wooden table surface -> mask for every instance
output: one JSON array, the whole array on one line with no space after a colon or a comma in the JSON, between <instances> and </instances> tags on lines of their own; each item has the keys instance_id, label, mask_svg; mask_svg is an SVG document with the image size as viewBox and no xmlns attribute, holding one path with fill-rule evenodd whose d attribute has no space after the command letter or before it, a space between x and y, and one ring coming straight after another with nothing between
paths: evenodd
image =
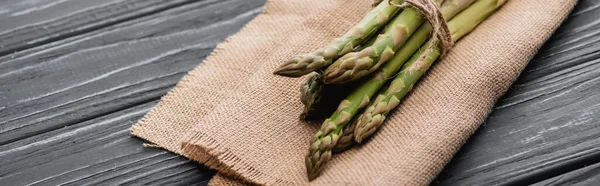
<instances>
[{"instance_id":1,"label":"wooden table surface","mask_svg":"<svg viewBox=\"0 0 600 186\"><path fill-rule=\"evenodd\" d=\"M203 60L218 44L260 13L265 0L5 0L0 2L0 185L204 185L215 172L164 150L142 147L143 141L130 135L128 128L147 113L179 79ZM579 0L578 4L567 20L539 52L507 94L499 101L488 119L432 184L445 185L507 185L516 184L557 185L574 184L593 185L600 176L600 48L600 2L596 0Z\"/></svg>"}]
</instances>

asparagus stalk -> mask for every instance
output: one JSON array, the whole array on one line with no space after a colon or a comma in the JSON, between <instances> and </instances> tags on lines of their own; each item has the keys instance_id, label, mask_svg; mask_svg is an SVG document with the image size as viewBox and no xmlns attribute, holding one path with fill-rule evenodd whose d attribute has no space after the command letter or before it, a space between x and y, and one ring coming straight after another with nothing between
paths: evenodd
<instances>
[{"instance_id":1,"label":"asparagus stalk","mask_svg":"<svg viewBox=\"0 0 600 186\"><path fill-rule=\"evenodd\" d=\"M353 81L369 74L373 72L393 57L395 53L417 29L424 21L423 17L417 9L413 8L406 8L388 24L390 28L384 33L378 36L377 40L373 45L358 52L351 52L341 57L326 69L324 79L325 83L343 83ZM434 0L436 4L440 4L445 0Z\"/></svg>"},{"instance_id":2,"label":"asparagus stalk","mask_svg":"<svg viewBox=\"0 0 600 186\"><path fill-rule=\"evenodd\" d=\"M367 79L359 83L359 86L355 89L341 102L336 111L329 118L325 120L320 130L314 135L310 141L311 145L305 160L309 180L316 178L321 172L327 162L331 157L331 150L337 143L342 135L342 131L344 127L357 112L361 108L365 107L373 96L384 84L389 79L401 68L402 64L412 56L427 39L432 29L431 24L427 23L421 26L398 51L392 59L376 72ZM465 8L473 2L473 0L448 0L449 3L443 3L441 12L445 19L449 19Z\"/></svg>"},{"instance_id":3,"label":"asparagus stalk","mask_svg":"<svg viewBox=\"0 0 600 186\"><path fill-rule=\"evenodd\" d=\"M304 112L299 116L303 120L308 120L321 119L333 113L335 105L345 98L351 90L356 87L356 84L323 84L322 74L318 72L311 72L306 78L301 87L301 102L305 105ZM344 127L342 134L343 134L337 144L332 149L333 153L340 153L348 149L355 143L354 138L354 130L358 120L353 120L350 124ZM355 49L355 51L359 51L375 43L376 37L371 37L367 42ZM388 28L386 25L381 32L385 32Z\"/></svg>"},{"instance_id":4,"label":"asparagus stalk","mask_svg":"<svg viewBox=\"0 0 600 186\"><path fill-rule=\"evenodd\" d=\"M322 119L333 112L337 103L339 103L347 94L350 91L357 85L353 84L327 84L323 83L323 77L321 73L315 71L308 74L305 80L301 85L300 90L300 99L304 106L304 110L299 119L305 120ZM354 49L358 51L372 45L375 41L377 37L371 37L367 42ZM353 132L346 137L353 140ZM381 31L384 32L388 28L386 27ZM350 129L354 131L354 128Z\"/></svg>"},{"instance_id":5,"label":"asparagus stalk","mask_svg":"<svg viewBox=\"0 0 600 186\"><path fill-rule=\"evenodd\" d=\"M407 63L403 66L401 70L386 90L381 91L375 100L365 111L361 116L354 131L355 139L359 143L364 139L374 134L384 121L391 110L397 107L401 101L400 100L410 91L415 84L438 58L440 54L439 42L437 43L433 51L426 54L425 59L419 60L421 53L427 49L427 45L422 46L420 50L415 53ZM452 39L456 41L474 29L478 24L484 20L505 2L505 0L479 0L463 11L451 20L448 25L452 35Z\"/></svg>"},{"instance_id":6,"label":"asparagus stalk","mask_svg":"<svg viewBox=\"0 0 600 186\"><path fill-rule=\"evenodd\" d=\"M321 74L316 72L311 72L306 78L306 79L302 84L300 88L300 99L304 106L304 110L301 116L302 119L306 119L313 115L314 108L315 104L319 103L322 97L323 84L320 79L321 79Z\"/></svg>"},{"instance_id":7,"label":"asparagus stalk","mask_svg":"<svg viewBox=\"0 0 600 186\"><path fill-rule=\"evenodd\" d=\"M345 54L352 51L357 46L358 46L364 42L379 30L379 29L387 24L390 18L394 16L400 9L390 4L386 2L380 3L363 18L360 22L341 37L336 39L330 44L311 53L296 56L286 62L276 69L274 73L278 75L292 77L298 77L304 75L321 68L329 65L332 61Z\"/></svg>"},{"instance_id":8,"label":"asparagus stalk","mask_svg":"<svg viewBox=\"0 0 600 186\"><path fill-rule=\"evenodd\" d=\"M354 85L342 84L323 84L320 73L313 72L309 74L308 73L306 81L301 85L301 101L305 106L304 111L300 116L301 119L306 121L313 120L322 119L335 111L335 104L339 103L348 94L344 94L351 91ZM344 127L342 134L337 144L332 149L333 153L339 153L345 151L355 143L354 138L354 130L358 120L353 120L350 124Z\"/></svg>"},{"instance_id":9,"label":"asparagus stalk","mask_svg":"<svg viewBox=\"0 0 600 186\"><path fill-rule=\"evenodd\" d=\"M356 87L356 83L344 84L324 84L320 78L320 74L314 72L308 75L309 79L307 79L301 87L301 102L305 105L304 112L302 113L300 118L304 120L315 120L324 119L335 111L337 107L337 104L341 101Z\"/></svg>"},{"instance_id":10,"label":"asparagus stalk","mask_svg":"<svg viewBox=\"0 0 600 186\"><path fill-rule=\"evenodd\" d=\"M353 145L355 144L354 137L354 131L356 127L356 122L357 124L358 120L354 119L349 124L344 127L340 137L338 141L332 149L333 154L334 153L340 153L348 149Z\"/></svg>"},{"instance_id":11,"label":"asparagus stalk","mask_svg":"<svg viewBox=\"0 0 600 186\"><path fill-rule=\"evenodd\" d=\"M355 144L354 135L354 131L359 120L360 121L361 120L360 116L362 116L363 115L359 115L359 117L354 117L346 126L344 126L342 131L341 136L335 146L333 147L332 152L335 153L340 153L348 149ZM331 85L338 85L336 84L328 84ZM381 87L384 89L387 87Z\"/></svg>"}]
</instances>

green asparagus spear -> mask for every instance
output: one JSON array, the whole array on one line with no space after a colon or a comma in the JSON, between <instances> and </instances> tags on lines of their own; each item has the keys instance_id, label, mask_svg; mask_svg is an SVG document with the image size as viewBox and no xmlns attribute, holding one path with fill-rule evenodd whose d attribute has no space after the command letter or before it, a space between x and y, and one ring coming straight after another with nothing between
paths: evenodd
<instances>
[{"instance_id":1,"label":"green asparagus spear","mask_svg":"<svg viewBox=\"0 0 600 186\"><path fill-rule=\"evenodd\" d=\"M332 61L345 54L352 51L355 47L360 45L373 35L384 26L388 23L389 19L395 15L400 9L389 4L387 1L380 3L363 18L360 22L341 37L336 39L332 43L325 47L317 50L311 53L296 56L286 62L276 69L274 73L278 75L292 77L298 77L304 75L321 68L329 65Z\"/></svg>"},{"instance_id":2,"label":"green asparagus spear","mask_svg":"<svg viewBox=\"0 0 600 186\"><path fill-rule=\"evenodd\" d=\"M424 21L424 18L416 8L406 8L396 17L390 21L388 31L378 36L377 40L373 45L358 52L351 52L343 56L327 68L324 74L325 76L324 81L329 84L332 83L344 83L356 80L373 72L393 57L395 53L417 29ZM435 0L436 4L440 5L445 0Z\"/></svg>"},{"instance_id":3,"label":"green asparagus spear","mask_svg":"<svg viewBox=\"0 0 600 186\"><path fill-rule=\"evenodd\" d=\"M304 110L301 116L302 119L308 119L312 115L314 115L315 105L321 101L322 95L323 84L320 79L321 79L321 74L316 72L311 72L313 73L308 74L305 81L302 84L300 88L300 99L304 106Z\"/></svg>"},{"instance_id":4,"label":"green asparagus spear","mask_svg":"<svg viewBox=\"0 0 600 186\"><path fill-rule=\"evenodd\" d=\"M354 145L355 144L354 135L354 130L355 130L357 123L362 119L359 117L354 117L343 129L341 135L341 136L336 144L332 149L333 153L340 153L348 149ZM345 84L326 84L329 85L347 85ZM383 89L387 88L385 86L381 88ZM355 83L350 83L353 84L357 84ZM348 90L346 91L350 91L352 90Z\"/></svg>"},{"instance_id":5,"label":"green asparagus spear","mask_svg":"<svg viewBox=\"0 0 600 186\"><path fill-rule=\"evenodd\" d=\"M301 87L301 101L304 105L305 109L300 118L307 121L324 119L334 112L337 108L337 104L341 101L356 87L356 83L342 84L324 84L320 78L320 73L314 72L309 74L306 80Z\"/></svg>"},{"instance_id":6,"label":"green asparagus spear","mask_svg":"<svg viewBox=\"0 0 600 186\"><path fill-rule=\"evenodd\" d=\"M425 58L419 60L422 51L426 50L428 45L422 46L420 50L415 53L407 63L403 66L401 70L386 90L382 90L375 100L365 111L360 117L361 118L356 126L354 135L356 141L360 143L364 139L374 134L384 121L388 113L399 105L402 98L410 91L414 85L430 67L439 56L440 52L439 43L437 43L433 51L426 54ZM478 24L484 20L505 2L505 0L479 0L453 18L448 25L452 35L452 39L456 41L474 29Z\"/></svg>"},{"instance_id":7,"label":"green asparagus spear","mask_svg":"<svg viewBox=\"0 0 600 186\"><path fill-rule=\"evenodd\" d=\"M356 86L356 83L344 84L327 84L323 83L322 69L318 72L316 71L308 74L305 80L301 85L300 90L300 99L304 106L304 110L300 117L303 120L307 120L323 119L335 111L336 107L335 106ZM355 51L359 51L375 43L376 37L371 37L368 41L361 45L356 47ZM353 142L353 132L352 134L348 134L347 139L351 139ZM381 32L385 32L388 27L384 27ZM354 131L354 128L350 129Z\"/></svg>"},{"instance_id":8,"label":"green asparagus spear","mask_svg":"<svg viewBox=\"0 0 600 186\"><path fill-rule=\"evenodd\" d=\"M335 146L342 135L342 130L344 127L358 111L361 108L365 107L376 92L383 86L385 82L401 68L402 64L412 56L427 39L432 29L431 24L427 23L422 25L396 53L394 57L379 70L363 81L359 81L359 86L350 93L339 105L337 111L332 114L331 117L325 120L320 130L312 137L309 151L305 159L309 180L315 179L321 172L327 162L331 157L331 149ZM474 0L448 0L453 3L444 3L442 7L450 6L455 8L450 8L442 9L442 13L445 19L449 19L468 6ZM465 6L453 6L456 4Z\"/></svg>"},{"instance_id":9,"label":"green asparagus spear","mask_svg":"<svg viewBox=\"0 0 600 186\"><path fill-rule=\"evenodd\" d=\"M333 154L334 153L340 153L348 149L355 144L354 137L354 131L356 124L358 120L354 119L349 123L349 124L344 127L340 137L339 139L332 149Z\"/></svg>"}]
</instances>

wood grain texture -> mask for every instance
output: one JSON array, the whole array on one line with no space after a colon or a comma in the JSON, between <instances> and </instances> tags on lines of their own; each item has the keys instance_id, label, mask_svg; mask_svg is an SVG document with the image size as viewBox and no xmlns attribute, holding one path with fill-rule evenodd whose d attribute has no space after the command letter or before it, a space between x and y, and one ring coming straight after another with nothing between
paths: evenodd
<instances>
[{"instance_id":1,"label":"wood grain texture","mask_svg":"<svg viewBox=\"0 0 600 186\"><path fill-rule=\"evenodd\" d=\"M533 183L600 161L600 100L600 44L596 41L600 40L599 28L600 6L599 2L591 0L581 0L568 19L539 52L526 68L507 94L498 103L485 123L465 145L441 174L435 182L440 185L521 185Z\"/></svg>"},{"instance_id":2,"label":"wood grain texture","mask_svg":"<svg viewBox=\"0 0 600 186\"><path fill-rule=\"evenodd\" d=\"M236 32L246 23L259 13L264 1L258 0L241 3L237 1L222 1L216 0L195 3L148 17L145 21L139 20L125 22L97 32L81 35L68 41L33 49L38 51L14 58L1 58L0 64L0 144L4 144L85 120L135 105L141 102L157 99L168 91L185 73L193 68L209 54L217 44L223 41L228 36Z\"/></svg>"},{"instance_id":3,"label":"wood grain texture","mask_svg":"<svg viewBox=\"0 0 600 186\"><path fill-rule=\"evenodd\" d=\"M196 1L88 0L9 0L0 2L0 53L0 59L0 185L147 185L204 185L214 171L163 150L141 147L142 141L128 134L128 128L139 119L188 71L197 65L226 37L236 32L259 13L266 0L200 0ZM496 106L489 119L461 150L433 184L442 185L501 185L535 183L539 185L591 184L597 177L600 158L599 138L600 86L600 20L600 3L593 0L581 0L569 19L541 50L509 92Z\"/></svg>"},{"instance_id":4,"label":"wood grain texture","mask_svg":"<svg viewBox=\"0 0 600 186\"><path fill-rule=\"evenodd\" d=\"M117 2L113 0L81 1L73 0L4 0L0 2L0 26L0 34L8 31L26 27L58 19L62 17L69 16L73 13L86 9L93 9Z\"/></svg>"},{"instance_id":5,"label":"wood grain texture","mask_svg":"<svg viewBox=\"0 0 600 186\"><path fill-rule=\"evenodd\" d=\"M212 171L173 153L160 149L146 148L141 145L140 140L129 135L129 127L143 116L152 106L157 105L158 100L147 103L69 126L6 145L0 146L0 185L105 185L143 185L151 183L155 185L185 185L205 182L213 175Z\"/></svg>"},{"instance_id":6,"label":"wood grain texture","mask_svg":"<svg viewBox=\"0 0 600 186\"><path fill-rule=\"evenodd\" d=\"M590 165L583 168L560 175L540 182L533 184L533 186L549 186L572 185L598 185L598 181L600 181L600 163L595 163L597 164Z\"/></svg>"},{"instance_id":7,"label":"wood grain texture","mask_svg":"<svg viewBox=\"0 0 600 186\"><path fill-rule=\"evenodd\" d=\"M24 50L10 55L0 57L0 185L93 185L97 184L106 185L124 184L129 185L191 185L196 184L203 185L214 172L167 151L142 147L142 141L130 135L128 128L139 119L188 71L196 66L225 38L235 33L262 11L265 0L204 0L191 3L112 25Z\"/></svg>"},{"instance_id":8,"label":"wood grain texture","mask_svg":"<svg viewBox=\"0 0 600 186\"><path fill-rule=\"evenodd\" d=\"M171 0L167 1L159 0L98 0L94 1L88 0L83 1L79 0L10 0L0 3L0 36L0 55L5 55L50 42L66 38L107 26L159 12L171 8L183 5L187 3L193 2L193 0Z\"/></svg>"}]
</instances>

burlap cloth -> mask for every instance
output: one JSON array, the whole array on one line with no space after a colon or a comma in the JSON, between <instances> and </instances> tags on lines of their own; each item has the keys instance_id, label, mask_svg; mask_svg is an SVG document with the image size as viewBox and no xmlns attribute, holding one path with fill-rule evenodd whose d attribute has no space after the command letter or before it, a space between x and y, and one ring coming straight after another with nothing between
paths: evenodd
<instances>
[{"instance_id":1,"label":"burlap cloth","mask_svg":"<svg viewBox=\"0 0 600 186\"><path fill-rule=\"evenodd\" d=\"M303 123L297 119L303 108L298 97L298 89L301 78L294 79L275 76L271 73L282 61L296 54L308 52L322 46L351 27L370 9L372 0L269 0L262 14L252 21L241 31L218 46L214 53L186 76L138 123L132 127L133 135L143 138L164 148L216 169L220 172L210 183L216 185L237 183L233 179L222 177L228 175L252 183L271 185L307 185L304 158L311 137L320 124ZM368 143L333 157L321 176L310 183L316 185L425 185L431 182L452 156L485 119L495 102L509 87L539 48L568 14L577 0L512 0L485 21L469 35L460 40L444 59L438 62L386 122L384 126Z\"/></svg>"}]
</instances>

